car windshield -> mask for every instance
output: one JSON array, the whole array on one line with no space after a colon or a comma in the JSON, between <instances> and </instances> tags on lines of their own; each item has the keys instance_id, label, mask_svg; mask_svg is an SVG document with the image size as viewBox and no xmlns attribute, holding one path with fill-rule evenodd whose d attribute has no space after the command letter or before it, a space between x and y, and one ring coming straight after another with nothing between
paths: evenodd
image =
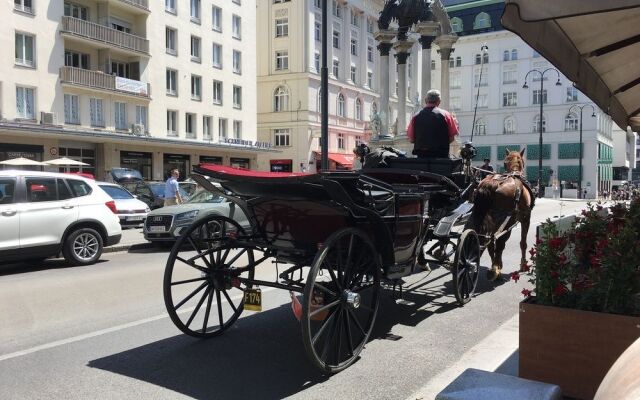
<instances>
[{"instance_id":1,"label":"car windshield","mask_svg":"<svg viewBox=\"0 0 640 400\"><path fill-rule=\"evenodd\" d=\"M122 180L142 180L143 178L141 174L138 170L135 170L127 168L114 168L110 171L112 176L115 181Z\"/></svg>"},{"instance_id":2,"label":"car windshield","mask_svg":"<svg viewBox=\"0 0 640 400\"><path fill-rule=\"evenodd\" d=\"M222 203L225 199L205 190L201 190L193 195L188 202L189 204L196 203Z\"/></svg>"},{"instance_id":3,"label":"car windshield","mask_svg":"<svg viewBox=\"0 0 640 400\"><path fill-rule=\"evenodd\" d=\"M131 199L134 197L128 191L123 188L115 186L105 185L100 185L100 188L104 190L111 198L115 200L126 199Z\"/></svg>"}]
</instances>

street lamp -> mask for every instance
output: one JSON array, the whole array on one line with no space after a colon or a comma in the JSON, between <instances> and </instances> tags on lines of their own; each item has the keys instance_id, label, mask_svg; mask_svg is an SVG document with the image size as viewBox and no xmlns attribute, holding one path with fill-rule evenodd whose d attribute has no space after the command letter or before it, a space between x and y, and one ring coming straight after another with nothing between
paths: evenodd
<instances>
[{"instance_id":1,"label":"street lamp","mask_svg":"<svg viewBox=\"0 0 640 400\"><path fill-rule=\"evenodd\" d=\"M537 69L533 69L528 72L525 77L525 82L522 89L528 89L527 80L529 74L534 73L538 73L540 76L540 90L539 101L540 105L539 122L539 164L537 181L538 193L538 197L542 197L542 192L541 179L542 173L542 154L543 138L542 134L543 130L543 105L544 103L543 98L544 76L547 72L552 71L556 73L558 78L555 85L557 86L561 86L560 78L560 74L558 70L554 68L548 68L543 71Z\"/></svg>"},{"instance_id":2,"label":"street lamp","mask_svg":"<svg viewBox=\"0 0 640 400\"><path fill-rule=\"evenodd\" d=\"M579 159L579 165L578 188L578 198L582 198L582 167L583 151L582 147L583 129L583 109L588 106L592 108L592 113L591 117L596 117L595 110L592 104L587 104L580 105L576 104L570 107L569 112L570 114L574 108L575 108L580 110L579 131L579 143L580 148Z\"/></svg>"}]
</instances>

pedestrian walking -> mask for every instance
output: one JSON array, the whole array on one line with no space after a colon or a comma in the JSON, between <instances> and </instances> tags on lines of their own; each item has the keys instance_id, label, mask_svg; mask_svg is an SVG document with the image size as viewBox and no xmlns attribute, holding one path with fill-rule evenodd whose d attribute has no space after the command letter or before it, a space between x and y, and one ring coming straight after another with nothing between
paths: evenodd
<instances>
[{"instance_id":1,"label":"pedestrian walking","mask_svg":"<svg viewBox=\"0 0 640 400\"><path fill-rule=\"evenodd\" d=\"M480 179L484 179L485 177L489 175L493 175L494 169L494 167L490 164L490 160L489 158L485 158L484 160L484 164L481 166L479 171Z\"/></svg>"},{"instance_id":2,"label":"pedestrian walking","mask_svg":"<svg viewBox=\"0 0 640 400\"><path fill-rule=\"evenodd\" d=\"M178 181L179 175L179 169L172 169L170 172L170 176L167 180L165 186L165 195L164 206L169 206L173 205L182 204L183 200L180 194Z\"/></svg>"}]
</instances>

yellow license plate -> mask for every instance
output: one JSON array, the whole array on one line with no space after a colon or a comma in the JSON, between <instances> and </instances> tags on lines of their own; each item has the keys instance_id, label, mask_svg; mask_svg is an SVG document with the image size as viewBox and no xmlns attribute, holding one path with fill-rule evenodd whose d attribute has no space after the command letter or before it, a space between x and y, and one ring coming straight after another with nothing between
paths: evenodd
<instances>
[{"instance_id":1,"label":"yellow license plate","mask_svg":"<svg viewBox=\"0 0 640 400\"><path fill-rule=\"evenodd\" d=\"M260 288L250 289L249 288L245 290L244 297L244 309L252 311L262 311L261 302L261 292Z\"/></svg>"}]
</instances>

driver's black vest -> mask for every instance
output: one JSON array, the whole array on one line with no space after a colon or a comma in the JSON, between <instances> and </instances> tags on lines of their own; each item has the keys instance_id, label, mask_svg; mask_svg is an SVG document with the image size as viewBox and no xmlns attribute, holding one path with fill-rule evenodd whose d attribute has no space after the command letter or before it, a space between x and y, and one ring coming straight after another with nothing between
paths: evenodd
<instances>
[{"instance_id":1,"label":"driver's black vest","mask_svg":"<svg viewBox=\"0 0 640 400\"><path fill-rule=\"evenodd\" d=\"M429 157L448 157L449 151L449 139L448 126L446 122L445 116L440 109L427 107L420 111L415 117L413 129L414 129L414 150L426 151Z\"/></svg>"}]
</instances>

